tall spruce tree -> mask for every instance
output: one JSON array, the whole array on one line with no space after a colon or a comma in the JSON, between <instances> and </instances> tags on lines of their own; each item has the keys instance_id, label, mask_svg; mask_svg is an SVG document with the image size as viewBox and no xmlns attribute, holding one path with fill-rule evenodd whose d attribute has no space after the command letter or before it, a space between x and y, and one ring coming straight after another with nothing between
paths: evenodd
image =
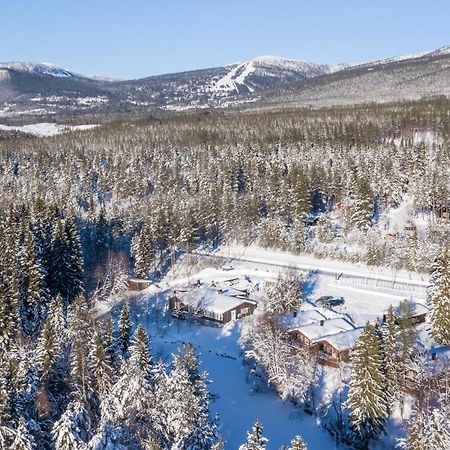
<instances>
[{"instance_id":1,"label":"tall spruce tree","mask_svg":"<svg viewBox=\"0 0 450 450\"><path fill-rule=\"evenodd\" d=\"M74 218L70 218L66 220L64 229L66 237L66 241L68 257L68 267L70 284L67 289L67 296L69 303L84 292L84 266L83 255L79 232Z\"/></svg>"},{"instance_id":2,"label":"tall spruce tree","mask_svg":"<svg viewBox=\"0 0 450 450\"><path fill-rule=\"evenodd\" d=\"M131 338L132 324L130 314L130 310L127 302L124 302L122 306L120 315L119 320L119 346L123 356L127 356Z\"/></svg>"},{"instance_id":3,"label":"tall spruce tree","mask_svg":"<svg viewBox=\"0 0 450 450\"><path fill-rule=\"evenodd\" d=\"M434 340L440 344L445 345L450 345L450 275L449 252L447 246L440 252L433 265L431 275L431 286L429 293L428 301L430 306L430 312L432 328L430 333Z\"/></svg>"},{"instance_id":4,"label":"tall spruce tree","mask_svg":"<svg viewBox=\"0 0 450 450\"><path fill-rule=\"evenodd\" d=\"M370 438L374 438L378 437L383 429L387 416L387 406L385 390L386 386L386 381L383 373L382 362L379 338L374 333L373 327L368 323L354 346L351 359L352 367L348 398L346 405L350 412L350 419L354 430L360 438L363 444L367 445Z\"/></svg>"},{"instance_id":5,"label":"tall spruce tree","mask_svg":"<svg viewBox=\"0 0 450 450\"><path fill-rule=\"evenodd\" d=\"M386 381L386 396L388 407L388 411L391 411L394 402L398 395L399 383L398 351L397 338L397 328L395 315L393 306L390 305L384 322L382 328L382 349L383 369Z\"/></svg>"},{"instance_id":6,"label":"tall spruce tree","mask_svg":"<svg viewBox=\"0 0 450 450\"><path fill-rule=\"evenodd\" d=\"M397 309L397 319L396 321L398 325L397 331L398 345L398 353L400 362L404 365L407 365L414 361L417 355L416 341L417 335L417 331L415 327L415 323L413 318L415 314L415 308L413 303L408 300L402 300Z\"/></svg>"},{"instance_id":7,"label":"tall spruce tree","mask_svg":"<svg viewBox=\"0 0 450 450\"><path fill-rule=\"evenodd\" d=\"M239 447L239 450L265 450L268 439L263 436L263 426L258 420L253 427L251 432L248 432L247 442Z\"/></svg>"},{"instance_id":8,"label":"tall spruce tree","mask_svg":"<svg viewBox=\"0 0 450 450\"><path fill-rule=\"evenodd\" d=\"M132 251L135 264L135 269L136 275L143 278L147 278L150 274L154 261L154 250L149 229L149 227L144 223L140 232L137 236L134 237L132 245Z\"/></svg>"}]
</instances>

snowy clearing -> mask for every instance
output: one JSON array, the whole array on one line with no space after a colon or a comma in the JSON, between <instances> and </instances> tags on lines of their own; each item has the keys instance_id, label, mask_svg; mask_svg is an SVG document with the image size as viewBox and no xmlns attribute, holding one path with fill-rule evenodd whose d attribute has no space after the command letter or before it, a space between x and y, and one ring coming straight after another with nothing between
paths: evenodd
<instances>
[{"instance_id":1,"label":"snowy clearing","mask_svg":"<svg viewBox=\"0 0 450 450\"><path fill-rule=\"evenodd\" d=\"M53 123L36 123L38 124L33 124L21 126L16 126L0 125L0 130L13 131L19 131L33 135L39 137L48 137L56 135L62 133L72 131L80 131L92 129L100 126L96 124L88 124L72 126L70 125L64 125Z\"/></svg>"},{"instance_id":2,"label":"snowy clearing","mask_svg":"<svg viewBox=\"0 0 450 450\"><path fill-rule=\"evenodd\" d=\"M267 448L277 450L283 445L287 445L296 434L301 434L311 449L336 449L335 445L328 433L317 425L315 418L305 414L289 402L283 402L273 391L261 392L253 392L248 377L251 367L243 363L243 355L238 343L241 323L237 321L224 328L217 328L192 324L188 322L175 320L155 322L150 311L156 299L154 295L150 294L142 298L134 310L136 322L145 325L151 337L153 354L156 359L162 358L167 361L182 343L191 342L200 354L201 369L208 372L210 381L209 390L216 398L211 407L212 412L219 414L221 422L221 433L226 441L225 450L235 450L245 441L247 431L251 429L257 419L264 425L264 434L269 440ZM165 294L158 296L161 301Z\"/></svg>"}]
</instances>

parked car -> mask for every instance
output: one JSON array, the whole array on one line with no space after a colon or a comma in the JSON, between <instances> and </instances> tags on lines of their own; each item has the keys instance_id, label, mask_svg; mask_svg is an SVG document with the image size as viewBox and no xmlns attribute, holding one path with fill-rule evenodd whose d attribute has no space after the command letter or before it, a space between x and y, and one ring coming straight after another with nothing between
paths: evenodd
<instances>
[{"instance_id":1,"label":"parked car","mask_svg":"<svg viewBox=\"0 0 450 450\"><path fill-rule=\"evenodd\" d=\"M345 303L345 299L343 297L323 296L316 300L315 304L318 306L327 306L325 307L338 306L342 305Z\"/></svg>"},{"instance_id":2,"label":"parked car","mask_svg":"<svg viewBox=\"0 0 450 450\"><path fill-rule=\"evenodd\" d=\"M231 265L224 265L223 267L222 265L222 270L225 271L230 271L234 270L234 267Z\"/></svg>"}]
</instances>

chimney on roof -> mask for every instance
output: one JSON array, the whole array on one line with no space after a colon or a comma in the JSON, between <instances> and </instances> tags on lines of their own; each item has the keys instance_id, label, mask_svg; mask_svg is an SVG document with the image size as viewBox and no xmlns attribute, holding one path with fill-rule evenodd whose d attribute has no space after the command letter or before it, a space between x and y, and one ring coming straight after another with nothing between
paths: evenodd
<instances>
[{"instance_id":1,"label":"chimney on roof","mask_svg":"<svg viewBox=\"0 0 450 450\"><path fill-rule=\"evenodd\" d=\"M326 322L324 320L320 320L320 326L324 326L324 322Z\"/></svg>"}]
</instances>

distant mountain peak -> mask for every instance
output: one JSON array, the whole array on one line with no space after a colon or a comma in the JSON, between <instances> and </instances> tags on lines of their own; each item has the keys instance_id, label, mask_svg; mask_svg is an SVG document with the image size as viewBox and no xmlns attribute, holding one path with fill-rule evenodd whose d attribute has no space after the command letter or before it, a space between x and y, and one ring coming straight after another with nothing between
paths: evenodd
<instances>
[{"instance_id":1,"label":"distant mountain peak","mask_svg":"<svg viewBox=\"0 0 450 450\"><path fill-rule=\"evenodd\" d=\"M8 62L6 63L0 63L0 69L7 69L30 73L49 75L55 77L64 77L64 78L77 76L77 75L65 69L50 63L44 63L22 62Z\"/></svg>"}]
</instances>

